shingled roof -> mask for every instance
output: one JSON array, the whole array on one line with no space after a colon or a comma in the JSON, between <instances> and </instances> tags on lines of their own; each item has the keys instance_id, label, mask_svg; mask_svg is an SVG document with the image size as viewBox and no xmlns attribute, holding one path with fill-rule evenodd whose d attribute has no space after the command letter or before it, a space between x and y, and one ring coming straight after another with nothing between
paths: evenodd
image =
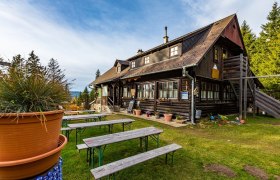
<instances>
[{"instance_id":1,"label":"shingled roof","mask_svg":"<svg viewBox=\"0 0 280 180\"><path fill-rule=\"evenodd\" d=\"M110 81L119 78L124 79L156 73L168 71L177 69L181 69L184 66L189 67L196 66L201 61L203 57L210 49L213 45L219 38L222 35L223 31L227 26L236 16L235 14L227 17L206 26L197 30L177 38L164 44L158 46L144 52L140 54L127 59L126 62L128 62L139 57L164 48L183 41L187 39L200 33L200 38L188 51L184 53L179 57L173 58L163 61L157 62L159 63L147 65L136 68L130 69L129 67L124 70L120 73L118 73L114 70L112 68L102 75L97 80L92 83L98 84Z\"/></svg>"}]
</instances>

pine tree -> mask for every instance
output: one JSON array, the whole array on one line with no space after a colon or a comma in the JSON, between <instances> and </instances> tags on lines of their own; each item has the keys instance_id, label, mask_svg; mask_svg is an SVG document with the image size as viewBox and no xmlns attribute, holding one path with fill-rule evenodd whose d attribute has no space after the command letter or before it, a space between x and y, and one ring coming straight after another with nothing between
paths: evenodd
<instances>
[{"instance_id":1,"label":"pine tree","mask_svg":"<svg viewBox=\"0 0 280 180\"><path fill-rule=\"evenodd\" d=\"M256 35L254 34L249 26L245 20L244 20L241 26L241 32L243 39L247 52L249 58L251 58L251 56L254 52L255 54L255 47Z\"/></svg>"},{"instance_id":2,"label":"pine tree","mask_svg":"<svg viewBox=\"0 0 280 180\"><path fill-rule=\"evenodd\" d=\"M94 79L97 79L100 75L100 73L99 68L96 72L96 78Z\"/></svg>"},{"instance_id":3,"label":"pine tree","mask_svg":"<svg viewBox=\"0 0 280 180\"><path fill-rule=\"evenodd\" d=\"M272 9L267 17L268 22L266 24L262 25L262 30L261 35L264 39L265 37L267 41L277 38L278 33L279 35L280 25L280 7L278 7L278 3L276 2L275 2L272 7Z\"/></svg>"},{"instance_id":4,"label":"pine tree","mask_svg":"<svg viewBox=\"0 0 280 180\"><path fill-rule=\"evenodd\" d=\"M77 102L77 106L81 106L81 104L83 101L82 93L80 92L78 97L77 100L76 104Z\"/></svg>"},{"instance_id":5,"label":"pine tree","mask_svg":"<svg viewBox=\"0 0 280 180\"><path fill-rule=\"evenodd\" d=\"M267 18L268 22L262 26L262 31L259 37L256 42L256 53L253 54L252 59L252 66L254 71L256 75L269 75L280 74L280 45L279 41L280 35L280 8L276 2L275 2ZM280 89L280 78L265 78L260 80L267 89Z\"/></svg>"},{"instance_id":6,"label":"pine tree","mask_svg":"<svg viewBox=\"0 0 280 180\"><path fill-rule=\"evenodd\" d=\"M90 102L94 101L96 98L96 94L95 89L92 89L89 94L89 96Z\"/></svg>"},{"instance_id":7,"label":"pine tree","mask_svg":"<svg viewBox=\"0 0 280 180\"><path fill-rule=\"evenodd\" d=\"M82 94L83 101L84 105L84 109L88 110L89 108L90 110L89 97L89 93L87 88L86 86Z\"/></svg>"},{"instance_id":8,"label":"pine tree","mask_svg":"<svg viewBox=\"0 0 280 180\"><path fill-rule=\"evenodd\" d=\"M29 72L27 72L27 76L30 76L31 74L35 75L34 74L38 75L42 74L41 75L46 73L46 69L40 64L40 60L38 56L36 55L35 55L34 51L30 51L32 52L30 53L26 63L27 63L27 68Z\"/></svg>"},{"instance_id":9,"label":"pine tree","mask_svg":"<svg viewBox=\"0 0 280 180\"><path fill-rule=\"evenodd\" d=\"M56 60L52 58L49 60L48 67L48 77L50 81L55 82L60 82L66 85L67 84L67 80L65 80L65 75L64 75L62 70L61 70L57 60Z\"/></svg>"}]
</instances>

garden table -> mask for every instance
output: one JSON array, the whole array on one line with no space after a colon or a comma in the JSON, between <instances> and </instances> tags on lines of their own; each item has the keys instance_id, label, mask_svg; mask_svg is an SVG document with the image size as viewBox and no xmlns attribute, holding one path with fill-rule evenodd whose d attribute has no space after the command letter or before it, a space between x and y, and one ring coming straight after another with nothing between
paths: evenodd
<instances>
[{"instance_id":1,"label":"garden table","mask_svg":"<svg viewBox=\"0 0 280 180\"><path fill-rule=\"evenodd\" d=\"M93 114L77 115L63 116L62 121L63 119L62 125L63 127L67 126L67 125L69 121L78 120L94 121L101 121L103 117L107 116L108 114L103 113L101 114Z\"/></svg>"},{"instance_id":2,"label":"garden table","mask_svg":"<svg viewBox=\"0 0 280 180\"><path fill-rule=\"evenodd\" d=\"M125 128L125 126L129 126L130 129L130 124L136 120L128 119L119 119L117 120L102 121L96 122L90 122L82 123L68 124L68 127L76 130L76 144L77 144L79 138L77 137L82 135L81 134L86 128L91 127L104 126L108 126L109 130L109 133L112 133L113 129L113 125L116 124L122 124L122 128L124 132Z\"/></svg>"},{"instance_id":3,"label":"garden table","mask_svg":"<svg viewBox=\"0 0 280 180\"><path fill-rule=\"evenodd\" d=\"M87 138L82 140L86 143L85 144L89 147L89 164L93 166L94 162L94 149L97 148L98 150L98 165L101 166L103 162L103 154L105 149L107 145L119 142L135 139L140 138L140 146L142 149L142 143L144 139L145 151L149 150L148 149L148 137L151 137L152 140L156 141L157 145L158 148L159 146L159 136L163 131L163 130L155 128L156 127L146 127L148 128L143 128L134 130L117 133L106 135L95 137ZM104 146L103 150L102 146Z\"/></svg>"}]
</instances>

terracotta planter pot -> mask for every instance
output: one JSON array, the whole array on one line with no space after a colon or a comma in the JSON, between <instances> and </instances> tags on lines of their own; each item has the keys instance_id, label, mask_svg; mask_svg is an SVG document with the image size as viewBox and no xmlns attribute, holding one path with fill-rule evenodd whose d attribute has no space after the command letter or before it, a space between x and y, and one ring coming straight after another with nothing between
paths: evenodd
<instances>
[{"instance_id":1,"label":"terracotta planter pot","mask_svg":"<svg viewBox=\"0 0 280 180\"><path fill-rule=\"evenodd\" d=\"M52 150L56 148L58 142L63 114L63 110L59 110L55 111L42 112L26 113L14 113L0 114L0 162L7 161L12 161L22 159L29 158L43 154Z\"/></svg>"},{"instance_id":2,"label":"terracotta planter pot","mask_svg":"<svg viewBox=\"0 0 280 180\"><path fill-rule=\"evenodd\" d=\"M67 143L67 139L64 135L60 135L59 140L55 141L58 143L54 149L43 154L29 158L11 161L0 161L0 180L4 179L2 180L20 179L32 177L40 174L44 172L49 169L56 164L59 158L61 151L63 148Z\"/></svg>"},{"instance_id":3,"label":"terracotta planter pot","mask_svg":"<svg viewBox=\"0 0 280 180\"><path fill-rule=\"evenodd\" d=\"M135 114L136 116L140 116L141 114L141 110L135 110Z\"/></svg>"},{"instance_id":4,"label":"terracotta planter pot","mask_svg":"<svg viewBox=\"0 0 280 180\"><path fill-rule=\"evenodd\" d=\"M245 124L246 121L244 120L240 120L241 125L242 124Z\"/></svg>"},{"instance_id":5,"label":"terracotta planter pot","mask_svg":"<svg viewBox=\"0 0 280 180\"><path fill-rule=\"evenodd\" d=\"M172 114L164 114L164 118L166 122L170 122L172 118Z\"/></svg>"}]
</instances>

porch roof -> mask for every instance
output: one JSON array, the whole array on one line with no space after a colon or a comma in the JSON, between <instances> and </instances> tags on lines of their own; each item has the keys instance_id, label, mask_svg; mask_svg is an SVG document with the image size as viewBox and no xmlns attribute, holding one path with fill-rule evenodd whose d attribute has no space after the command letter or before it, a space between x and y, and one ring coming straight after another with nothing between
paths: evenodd
<instances>
[{"instance_id":1,"label":"porch roof","mask_svg":"<svg viewBox=\"0 0 280 180\"><path fill-rule=\"evenodd\" d=\"M108 82L116 80L120 78L126 74L130 68L128 67L120 72L117 72L117 70L115 66L114 66L99 77L94 81L90 84L99 84Z\"/></svg>"}]
</instances>

